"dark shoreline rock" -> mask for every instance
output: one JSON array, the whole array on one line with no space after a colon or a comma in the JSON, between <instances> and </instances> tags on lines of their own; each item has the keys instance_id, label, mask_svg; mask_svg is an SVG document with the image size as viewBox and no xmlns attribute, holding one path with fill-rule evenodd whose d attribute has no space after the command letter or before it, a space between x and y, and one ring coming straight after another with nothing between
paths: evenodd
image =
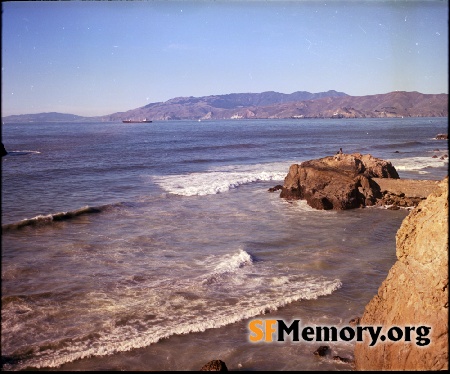
<instances>
[{"instance_id":1,"label":"dark shoreline rock","mask_svg":"<svg viewBox=\"0 0 450 374\"><path fill-rule=\"evenodd\" d=\"M331 209L340 210L373 206L381 206L394 210L402 208L414 208L431 193L435 191L440 181L428 180L400 179L397 172L390 162L367 155L356 154L341 154L291 165L283 186L278 185L269 189L269 193L281 189L280 197L290 200L306 200L311 207L326 210Z\"/></svg>"},{"instance_id":2,"label":"dark shoreline rock","mask_svg":"<svg viewBox=\"0 0 450 374\"><path fill-rule=\"evenodd\" d=\"M275 187L271 188L268 189L269 192L274 192L280 190L282 190L283 186L281 185L276 185Z\"/></svg>"},{"instance_id":3,"label":"dark shoreline rock","mask_svg":"<svg viewBox=\"0 0 450 374\"><path fill-rule=\"evenodd\" d=\"M280 197L293 200L304 199L313 208L324 210L332 209L337 210L349 209L375 205L378 199L382 198L381 189L371 178L388 178L399 179L398 173L390 162L367 155L355 154L339 154L291 165L289 172L285 179Z\"/></svg>"},{"instance_id":4,"label":"dark shoreline rock","mask_svg":"<svg viewBox=\"0 0 450 374\"><path fill-rule=\"evenodd\" d=\"M228 371L228 369L225 363L221 360L212 360L203 366L200 370L201 371Z\"/></svg>"},{"instance_id":5,"label":"dark shoreline rock","mask_svg":"<svg viewBox=\"0 0 450 374\"><path fill-rule=\"evenodd\" d=\"M1 153L1 157L6 156L8 153L5 148L3 143L1 143L1 147L0 151Z\"/></svg>"},{"instance_id":6,"label":"dark shoreline rock","mask_svg":"<svg viewBox=\"0 0 450 374\"><path fill-rule=\"evenodd\" d=\"M444 140L448 139L448 134L437 134L436 137L437 140Z\"/></svg>"},{"instance_id":7,"label":"dark shoreline rock","mask_svg":"<svg viewBox=\"0 0 450 374\"><path fill-rule=\"evenodd\" d=\"M324 357L322 356L324 356L328 353L330 349L329 346L320 346L317 350L312 353L315 355Z\"/></svg>"}]
</instances>

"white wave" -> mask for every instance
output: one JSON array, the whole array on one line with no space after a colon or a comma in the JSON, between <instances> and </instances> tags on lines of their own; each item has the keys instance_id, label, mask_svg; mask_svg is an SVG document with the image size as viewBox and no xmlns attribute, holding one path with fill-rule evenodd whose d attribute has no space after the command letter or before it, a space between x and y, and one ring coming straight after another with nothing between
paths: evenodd
<instances>
[{"instance_id":1,"label":"white wave","mask_svg":"<svg viewBox=\"0 0 450 374\"><path fill-rule=\"evenodd\" d=\"M164 325L158 324L150 325L143 329L137 329L130 325L110 327L104 330L102 334L98 334L95 340L73 341L62 349L55 352L44 351L35 353L35 356L16 365L12 370L20 370L28 367L41 368L59 367L63 364L77 360L95 356L104 356L146 347L170 336L199 332L203 332L208 329L218 328L260 315L275 311L295 301L316 299L321 296L329 295L342 286L339 280L327 280L314 278L293 280L288 277L283 277L278 279L272 278L271 286L273 292L269 294L262 294L256 291L242 298L232 308L221 306L208 305L208 309L202 314L198 314L194 317L189 314L190 309L185 309L179 316L171 315L173 309L168 309L166 318L173 322Z\"/></svg>"},{"instance_id":2,"label":"white wave","mask_svg":"<svg viewBox=\"0 0 450 374\"><path fill-rule=\"evenodd\" d=\"M245 251L240 249L238 253L233 255L226 255L222 261L215 267L215 273L228 273L233 272L240 268L244 267L244 266L253 264L253 259L251 255Z\"/></svg>"},{"instance_id":3,"label":"white wave","mask_svg":"<svg viewBox=\"0 0 450 374\"><path fill-rule=\"evenodd\" d=\"M206 260L205 265L208 263L211 264L207 267L213 267L213 270L207 274L205 278L200 282L204 285L210 285L212 284L225 286L231 284L238 287L246 286L251 288L256 287L260 284L260 279L254 278L250 280L247 278L245 273L238 271L246 267L253 265L253 257L247 252L239 248L239 252L231 255L229 254L223 256L217 264L217 257L210 258Z\"/></svg>"},{"instance_id":4,"label":"white wave","mask_svg":"<svg viewBox=\"0 0 450 374\"><path fill-rule=\"evenodd\" d=\"M296 210L303 212L316 212L314 213L321 212L327 212L324 210L319 210L314 208L309 205L308 204L306 200L296 200L291 202L289 201L285 201L285 204L288 204Z\"/></svg>"},{"instance_id":5,"label":"white wave","mask_svg":"<svg viewBox=\"0 0 450 374\"><path fill-rule=\"evenodd\" d=\"M411 157L409 158L402 158L389 160L398 171L417 171L423 173L428 173L424 169L430 168L445 167L448 163L448 158L441 160L440 158L424 157Z\"/></svg>"},{"instance_id":6,"label":"white wave","mask_svg":"<svg viewBox=\"0 0 450 374\"><path fill-rule=\"evenodd\" d=\"M8 154L17 154L21 155L28 154L39 154L42 152L30 150L18 150L16 151L8 151Z\"/></svg>"},{"instance_id":7,"label":"white wave","mask_svg":"<svg viewBox=\"0 0 450 374\"><path fill-rule=\"evenodd\" d=\"M173 194L185 196L201 196L222 193L246 184L262 181L283 181L287 174L292 163L281 162L275 163L251 165L236 165L216 168L202 172L178 175L154 177L153 181L166 191Z\"/></svg>"},{"instance_id":8,"label":"white wave","mask_svg":"<svg viewBox=\"0 0 450 374\"><path fill-rule=\"evenodd\" d=\"M137 297L135 291L131 289L118 297L112 298L104 292L92 292L84 296L86 302L91 308L101 310L104 318L102 325L93 333L85 332L66 342L63 334L60 341L55 340L52 348L32 352L32 356L10 367L7 363L4 370L19 370L32 367L37 368L45 368L58 367L69 362L95 356L104 356L142 348L174 335L202 332L208 329L218 328L277 310L295 301L316 299L330 294L342 286L339 279L330 280L323 277L313 277L299 274L284 273L263 261L258 262L245 250L239 249L239 251L218 256L209 256L198 263L206 267L206 273L189 279L177 278L158 283L158 287L145 287L145 293ZM7 309L11 312L17 310L16 306L10 303ZM22 323L14 323L24 332ZM43 311L41 318L47 318L47 312ZM204 280L216 276L211 283ZM148 315L155 316L148 321ZM85 326L91 326L86 319ZM37 333L34 326L31 333ZM119 324L115 321L126 321Z\"/></svg>"}]
</instances>

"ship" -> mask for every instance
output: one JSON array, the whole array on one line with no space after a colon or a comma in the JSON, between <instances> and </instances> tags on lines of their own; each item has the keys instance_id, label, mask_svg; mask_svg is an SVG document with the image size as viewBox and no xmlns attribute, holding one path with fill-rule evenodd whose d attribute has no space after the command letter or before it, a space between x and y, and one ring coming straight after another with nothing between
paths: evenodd
<instances>
[{"instance_id":1,"label":"ship","mask_svg":"<svg viewBox=\"0 0 450 374\"><path fill-rule=\"evenodd\" d=\"M124 120L121 122L126 123L151 123L152 121L153 120L149 120L145 118L142 120Z\"/></svg>"}]
</instances>

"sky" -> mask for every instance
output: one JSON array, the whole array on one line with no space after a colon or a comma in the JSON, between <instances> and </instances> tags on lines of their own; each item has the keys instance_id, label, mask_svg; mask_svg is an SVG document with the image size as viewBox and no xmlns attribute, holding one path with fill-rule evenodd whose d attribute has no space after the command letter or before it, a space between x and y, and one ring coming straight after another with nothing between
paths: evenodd
<instances>
[{"instance_id":1,"label":"sky","mask_svg":"<svg viewBox=\"0 0 450 374\"><path fill-rule=\"evenodd\" d=\"M297 91L320 92L334 90L357 96L387 93L394 91L415 91L431 94L448 93L448 28L449 0L321 1L226 1L214 0L180 1L161 0L154 1L2 1L2 116L48 112L57 112L88 116L105 115L132 109L182 96L203 96L220 94L274 91L288 94Z\"/></svg>"}]
</instances>

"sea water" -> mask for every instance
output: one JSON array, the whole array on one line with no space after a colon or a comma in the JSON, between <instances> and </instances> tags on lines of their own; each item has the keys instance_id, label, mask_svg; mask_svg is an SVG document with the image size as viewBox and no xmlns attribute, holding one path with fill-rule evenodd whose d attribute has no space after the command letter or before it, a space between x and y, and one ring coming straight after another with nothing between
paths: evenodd
<instances>
[{"instance_id":1,"label":"sea water","mask_svg":"<svg viewBox=\"0 0 450 374\"><path fill-rule=\"evenodd\" d=\"M287 201L267 189L283 182L291 164L335 154L341 147L345 153L367 153L392 162L402 178L441 180L448 174L448 142L434 139L438 133L447 133L448 118L408 118L400 119L355 119L196 121L157 121L147 124L99 123L56 123L2 124L2 141L10 154L2 158L2 362L4 370L36 369L49 370L196 370L212 359L222 359L230 370L353 370L353 365L332 360L333 355L352 358L354 342L310 342L250 343L248 323L256 317L300 321L302 325L344 326L362 313L395 261L395 234L409 211L372 208L343 211L317 211L302 201ZM321 345L329 345L332 353L324 358L312 354Z\"/></svg>"}]
</instances>

